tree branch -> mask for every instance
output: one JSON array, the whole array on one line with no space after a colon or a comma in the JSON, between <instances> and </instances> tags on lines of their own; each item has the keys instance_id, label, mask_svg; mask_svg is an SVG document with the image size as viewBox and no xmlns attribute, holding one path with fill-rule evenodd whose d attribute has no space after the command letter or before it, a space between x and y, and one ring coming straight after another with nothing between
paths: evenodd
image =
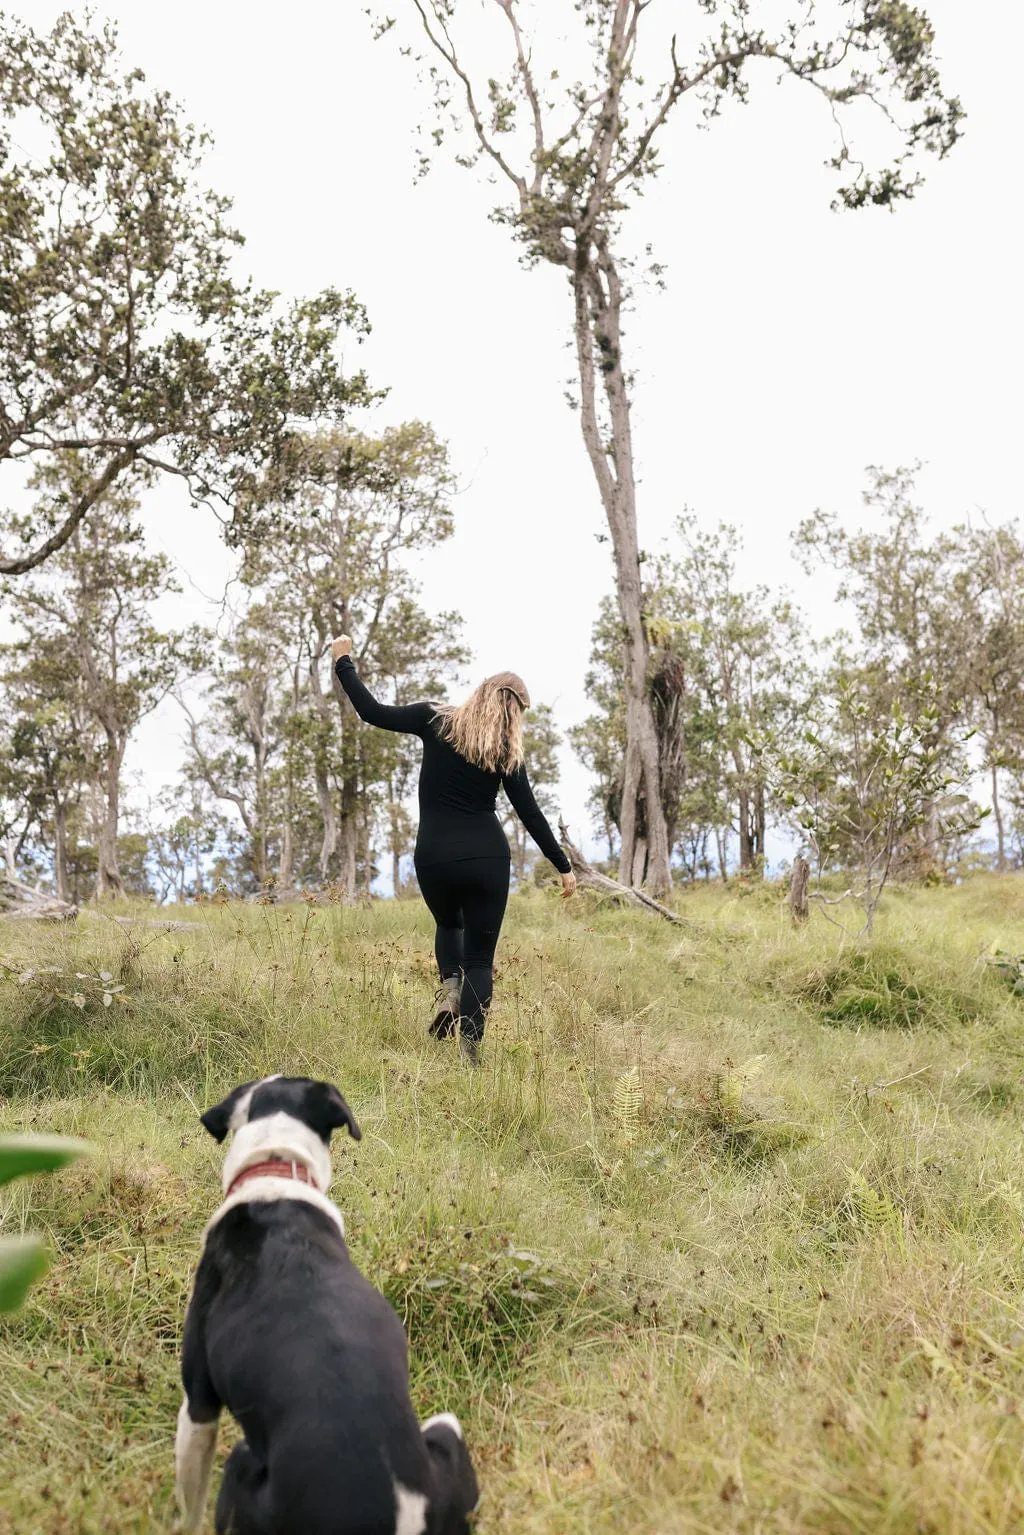
<instances>
[{"instance_id":1,"label":"tree branch","mask_svg":"<svg viewBox=\"0 0 1024 1535\"><path fill-rule=\"evenodd\" d=\"M523 87L530 107L534 128L534 148L535 170L532 190L534 195L539 195L542 189L545 152L543 119L540 102L533 77L531 64L524 47L521 30L514 9L515 0L495 0L499 7L505 14L512 29Z\"/></svg>"},{"instance_id":2,"label":"tree branch","mask_svg":"<svg viewBox=\"0 0 1024 1535\"><path fill-rule=\"evenodd\" d=\"M36 568L54 553L63 548L91 509L110 487L121 473L130 466L138 454L134 448L117 455L108 465L103 474L80 495L72 511L58 530L31 554L15 559L0 559L0 574L21 575Z\"/></svg>"},{"instance_id":3,"label":"tree branch","mask_svg":"<svg viewBox=\"0 0 1024 1535\"><path fill-rule=\"evenodd\" d=\"M526 179L515 172L491 140L486 130L476 103L471 81L459 62L452 40L444 21L433 8L434 19L439 25L444 41L432 29L423 0L412 0L420 17L424 30L433 47L439 52L463 86L466 96L467 105L478 141L484 152L496 163L503 173L518 189L522 198L528 193Z\"/></svg>"},{"instance_id":4,"label":"tree branch","mask_svg":"<svg viewBox=\"0 0 1024 1535\"><path fill-rule=\"evenodd\" d=\"M175 695L176 700L186 716L190 732L190 743L194 752L203 778L216 798L235 804L246 830L250 836L254 835L254 823L246 808L244 796L228 789L216 778L213 768L199 742L197 722L180 697Z\"/></svg>"}]
</instances>

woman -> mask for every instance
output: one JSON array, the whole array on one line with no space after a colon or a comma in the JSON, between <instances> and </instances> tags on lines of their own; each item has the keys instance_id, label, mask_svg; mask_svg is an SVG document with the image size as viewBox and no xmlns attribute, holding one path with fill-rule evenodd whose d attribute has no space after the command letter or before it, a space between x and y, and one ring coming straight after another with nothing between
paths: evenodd
<instances>
[{"instance_id":1,"label":"woman","mask_svg":"<svg viewBox=\"0 0 1024 1535\"><path fill-rule=\"evenodd\" d=\"M440 1008L429 1029L436 1038L452 1034L458 1024L461 1050L476 1065L493 987L493 961L509 891L510 851L495 811L497 791L501 786L539 849L561 873L563 897L572 896L577 885L571 866L532 794L523 759L522 717L531 700L522 679L509 671L487 678L459 708L422 703L390 707L375 700L356 674L348 635L334 640L331 651L339 681L363 721L382 728L421 736L423 752L418 788L420 817L414 862L420 889L436 924L435 953L441 980Z\"/></svg>"}]
</instances>

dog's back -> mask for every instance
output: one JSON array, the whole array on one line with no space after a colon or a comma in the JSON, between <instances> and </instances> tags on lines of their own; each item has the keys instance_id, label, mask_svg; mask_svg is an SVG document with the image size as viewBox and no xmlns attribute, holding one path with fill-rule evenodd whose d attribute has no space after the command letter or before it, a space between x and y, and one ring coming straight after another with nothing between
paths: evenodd
<instances>
[{"instance_id":1,"label":"dog's back","mask_svg":"<svg viewBox=\"0 0 1024 1535\"><path fill-rule=\"evenodd\" d=\"M218 1416L226 1406L245 1433L228 1458L217 1506L217 1535L463 1535L477 1498L476 1480L457 1420L443 1414L420 1427L409 1394L406 1338L399 1317L349 1260L341 1213L325 1194L331 1180L329 1146L332 1130L346 1124L356 1140L361 1133L347 1104L332 1084L275 1076L242 1086L201 1118L218 1142L235 1133L223 1170L224 1201L210 1222L186 1320L182 1353L183 1400L176 1444L179 1501L185 1531L198 1529L214 1457Z\"/></svg>"},{"instance_id":2,"label":"dog's back","mask_svg":"<svg viewBox=\"0 0 1024 1535\"><path fill-rule=\"evenodd\" d=\"M252 1488L275 1535L378 1535L418 1535L427 1528L425 1509L431 1493L431 1461L408 1395L405 1333L395 1312L349 1261L342 1234L317 1208L290 1201L242 1204L227 1212L210 1233L196 1282L196 1296L203 1313L203 1345L215 1394L241 1425L253 1462L237 1471L265 1470ZM221 1502L231 1502L231 1488L226 1483Z\"/></svg>"}]
</instances>

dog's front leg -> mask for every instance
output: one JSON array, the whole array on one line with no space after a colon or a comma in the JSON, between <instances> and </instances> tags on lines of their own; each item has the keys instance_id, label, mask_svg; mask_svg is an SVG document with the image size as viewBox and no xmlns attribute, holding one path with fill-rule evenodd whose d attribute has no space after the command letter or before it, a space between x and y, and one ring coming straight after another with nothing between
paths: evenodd
<instances>
[{"instance_id":1,"label":"dog's front leg","mask_svg":"<svg viewBox=\"0 0 1024 1535\"><path fill-rule=\"evenodd\" d=\"M180 1516L179 1529L184 1532L195 1532L201 1523L206 1502L216 1447L218 1420L216 1415L211 1421L197 1422L191 1416L187 1394L182 1402L178 1417L175 1445L176 1487Z\"/></svg>"}]
</instances>

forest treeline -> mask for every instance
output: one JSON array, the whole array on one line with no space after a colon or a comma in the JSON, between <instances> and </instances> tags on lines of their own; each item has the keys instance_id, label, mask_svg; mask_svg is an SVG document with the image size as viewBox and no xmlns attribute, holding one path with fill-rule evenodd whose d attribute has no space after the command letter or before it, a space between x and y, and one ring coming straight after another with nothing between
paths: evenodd
<instances>
[{"instance_id":1,"label":"forest treeline","mask_svg":"<svg viewBox=\"0 0 1024 1535\"><path fill-rule=\"evenodd\" d=\"M152 622L153 603L177 584L168 560L145 550L135 496L107 494L44 570L7 583L4 609L16 632L0 649L3 707L2 804L9 865L73 900L128 891L173 900L325 883L348 895L367 889L382 872L402 890L414 839L415 742L364 727L334 686L328 650L334 632L353 632L361 674L386 699L446 697L471 660L458 613L428 610L411 571L418 553L451 539L454 480L444 446L426 424L412 423L371 436L348 431L307 442L318 471L291 509L239 556L238 595L219 635L198 628L163 633ZM862 868L865 843L893 812L892 872L935 877L975 861L1016 868L1024 861L1024 545L1019 528L976 521L934 533L915 501L913 475L872 470L865 500L871 515L859 532L820 512L798 528L793 551L811 578L831 585L850 623L823 645L790 597L742 582L736 529L705 530L683 514L665 552L644 562L644 616L653 654L648 684L658 732L663 805L679 882L762 872L770 831L810 850L822 871ZM569 744L593 774L592 810L610 865L617 860L624 752L620 622L608 597L594 622L588 717L571 731ZM141 721L169 695L181 699L183 769L155 800L122 810L124 754ZM557 810L559 732L544 704L530 712L528 766L549 813ZM517 878L528 878L535 858L513 816L508 821ZM977 833L985 810L992 853L982 854Z\"/></svg>"},{"instance_id":2,"label":"forest treeline","mask_svg":"<svg viewBox=\"0 0 1024 1535\"><path fill-rule=\"evenodd\" d=\"M205 141L172 98L122 63L113 29L63 15L48 34L0 17L0 467L15 495L0 524L3 611L0 824L9 876L47 882L68 901L136 892L165 900L325 885L352 896L384 874L401 891L415 834L410 743L364 729L336 690L328 659L332 634L351 632L360 673L384 698L443 698L468 679L471 650L458 613L431 610L416 583L417 560L452 537L455 476L444 440L423 420L381 427L373 413L384 391L344 365L369 328L358 298L338 288L288 302L238 276L241 244L228 199L205 189ZM435 151L456 128L500 170L510 202L500 211L531 266L546 263L569 273L578 379L573 399L612 549L613 588L595 616L587 716L565 743L593 773L593 821L618 878L663 892L667 883L762 873L772 829L824 873L846 874L868 917L894 871L932 878L964 864L989 813L999 869L1021 861L1024 822L1024 550L1019 529L978 518L936 533L915 501L914 471L868 470L866 521L818 512L798 529L793 552L809 581L829 583L841 605L834 636L813 635L790 597L743 582L737 530L708 530L682 506L674 535L657 555L641 554L633 467L632 372L623 362L621 317L635 299L622 215L659 169L654 138L690 97L708 121L745 93L752 68L827 88L833 114L868 100L891 132L887 170L837 152L837 207L895 207L922 184L913 157L955 146L963 109L940 85L931 29L917 12L856 2L834 38L801 14L774 39L748 28L744 8L699 47L700 68L689 71L672 47L663 86L651 87L633 67L646 7L581 4L593 81L535 90L533 58L507 5L513 75L481 115L444 8L418 7L444 112L447 76L466 80L466 116L433 135ZM180 576L143 538L141 512L154 485L169 478L219 518L238 565L218 627L168 632L156 620ZM170 697L179 701L184 765L149 804L126 795L125 760L140 723ZM527 761L542 802L556 812L560 739L549 708L532 710ZM509 818L517 878L528 879L534 856Z\"/></svg>"}]
</instances>

